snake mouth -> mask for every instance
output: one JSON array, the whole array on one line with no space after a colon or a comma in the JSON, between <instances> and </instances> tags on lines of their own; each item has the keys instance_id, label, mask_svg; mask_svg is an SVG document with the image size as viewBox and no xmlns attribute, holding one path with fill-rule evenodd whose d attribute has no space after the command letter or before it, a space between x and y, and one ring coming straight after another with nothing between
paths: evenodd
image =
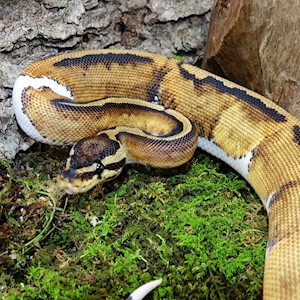
<instances>
[{"instance_id":1,"label":"snake mouth","mask_svg":"<svg viewBox=\"0 0 300 300\"><path fill-rule=\"evenodd\" d=\"M84 193L90 190L91 189L100 182L98 175L94 175L91 179L76 178L72 180L65 177L62 175L58 177L58 183L61 189L65 191L67 194L71 195L75 195L80 193Z\"/></svg>"}]
</instances>

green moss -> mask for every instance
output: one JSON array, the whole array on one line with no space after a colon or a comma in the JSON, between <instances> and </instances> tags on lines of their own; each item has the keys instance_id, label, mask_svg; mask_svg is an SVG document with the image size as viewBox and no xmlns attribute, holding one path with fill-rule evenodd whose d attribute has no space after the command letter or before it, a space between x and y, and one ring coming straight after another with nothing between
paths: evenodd
<instances>
[{"instance_id":1,"label":"green moss","mask_svg":"<svg viewBox=\"0 0 300 300\"><path fill-rule=\"evenodd\" d=\"M189 164L173 170L156 170L139 166L128 167L117 180L83 195L67 196L58 191L52 178L63 168L63 163L57 156L66 157L66 152L57 155L56 149L38 146L35 150L22 156L16 165L13 182L5 200L8 204L4 212L8 216L5 220L12 228L1 248L0 259L9 258L13 250L17 254L18 260L2 265L0 284L4 299L123 299L144 282L163 277L163 283L154 292L154 299L261 299L264 255L266 244L266 219L262 205L256 195L240 177L212 157L197 153ZM16 208L13 214L8 214L16 198L25 210L22 223ZM40 161L38 165L30 165L35 161ZM27 167L17 170L18 165Z\"/></svg>"},{"instance_id":2,"label":"green moss","mask_svg":"<svg viewBox=\"0 0 300 300\"><path fill-rule=\"evenodd\" d=\"M82 285L77 283L73 276L71 272L66 273L53 269L49 267L45 268L40 266L38 263L37 266L33 266L28 269L28 274L26 279L27 283L25 284L23 283L19 284L19 291L10 291L7 296L7 299L83 299L86 295L86 291L88 288L87 284Z\"/></svg>"},{"instance_id":3,"label":"green moss","mask_svg":"<svg viewBox=\"0 0 300 300\"><path fill-rule=\"evenodd\" d=\"M11 188L12 184L13 173L10 164L6 161L2 159L3 160L0 159L1 170L0 175L1 177L5 177L5 180L4 178L2 183L0 180L0 203L1 205L5 205L8 204L4 201L3 201Z\"/></svg>"}]
</instances>

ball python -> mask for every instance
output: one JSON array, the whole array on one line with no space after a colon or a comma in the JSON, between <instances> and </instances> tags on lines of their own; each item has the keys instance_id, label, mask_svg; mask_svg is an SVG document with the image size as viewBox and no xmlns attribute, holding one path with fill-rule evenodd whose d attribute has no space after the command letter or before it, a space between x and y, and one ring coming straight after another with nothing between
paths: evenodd
<instances>
[{"instance_id":1,"label":"ball python","mask_svg":"<svg viewBox=\"0 0 300 300\"><path fill-rule=\"evenodd\" d=\"M268 213L269 233L264 275L263 299L300 299L300 121L269 100L254 92L201 69L165 56L138 51L106 49L75 52L51 57L31 64L21 72L15 83L13 91L13 102L16 118L21 128L35 140L51 144L74 144L60 179L61 187L69 193L84 192L99 182L115 178L121 171L124 164L135 162L157 167L169 168L183 163L189 159L197 146L227 163L247 180L261 199Z\"/></svg>"}]
</instances>

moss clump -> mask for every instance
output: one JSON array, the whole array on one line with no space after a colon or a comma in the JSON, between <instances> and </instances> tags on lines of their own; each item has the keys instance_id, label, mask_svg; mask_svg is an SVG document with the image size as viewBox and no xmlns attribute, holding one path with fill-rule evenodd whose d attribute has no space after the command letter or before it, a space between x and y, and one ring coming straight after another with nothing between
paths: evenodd
<instances>
[{"instance_id":1,"label":"moss clump","mask_svg":"<svg viewBox=\"0 0 300 300\"><path fill-rule=\"evenodd\" d=\"M5 193L5 205L2 209L1 225L6 224L10 229L2 243L0 260L2 271L0 277L1 294L7 299L122 299L143 283L158 278L163 278L163 283L154 292L154 299L261 299L264 255L266 244L266 217L259 199L240 177L215 159L198 152L189 164L173 170L155 170L139 166L128 168L119 179L85 194L72 197L65 195L58 191L51 178L61 170L64 162L56 157L67 156L66 151L58 155L56 148L36 146L31 152L23 155L17 160L11 186ZM8 180L8 176L3 176L3 180ZM33 240L40 235L41 239Z\"/></svg>"}]
</instances>

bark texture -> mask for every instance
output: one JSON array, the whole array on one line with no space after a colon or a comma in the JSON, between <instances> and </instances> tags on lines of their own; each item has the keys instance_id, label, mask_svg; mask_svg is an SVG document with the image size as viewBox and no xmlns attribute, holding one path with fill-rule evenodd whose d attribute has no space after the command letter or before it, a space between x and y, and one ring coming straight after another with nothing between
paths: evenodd
<instances>
[{"instance_id":1,"label":"bark texture","mask_svg":"<svg viewBox=\"0 0 300 300\"><path fill-rule=\"evenodd\" d=\"M299 2L295 0L290 1L280 0L251 1L243 0L215 0L213 4L209 37L206 51L202 66L211 71L260 93L266 96L296 116L300 119L300 39L300 9Z\"/></svg>"},{"instance_id":2,"label":"bark texture","mask_svg":"<svg viewBox=\"0 0 300 300\"><path fill-rule=\"evenodd\" d=\"M0 0L0 140L0 157L12 159L19 150L28 148L33 142L19 132L14 118L11 103L11 95L13 84L20 70L32 62L65 51L99 48L134 48L164 54L169 56L173 53L178 53L192 62L197 56L203 56L208 29L208 17L212 0L164 0L134 0L130 1L122 0L109 1L87 0L14 0L10 1Z\"/></svg>"}]
</instances>

